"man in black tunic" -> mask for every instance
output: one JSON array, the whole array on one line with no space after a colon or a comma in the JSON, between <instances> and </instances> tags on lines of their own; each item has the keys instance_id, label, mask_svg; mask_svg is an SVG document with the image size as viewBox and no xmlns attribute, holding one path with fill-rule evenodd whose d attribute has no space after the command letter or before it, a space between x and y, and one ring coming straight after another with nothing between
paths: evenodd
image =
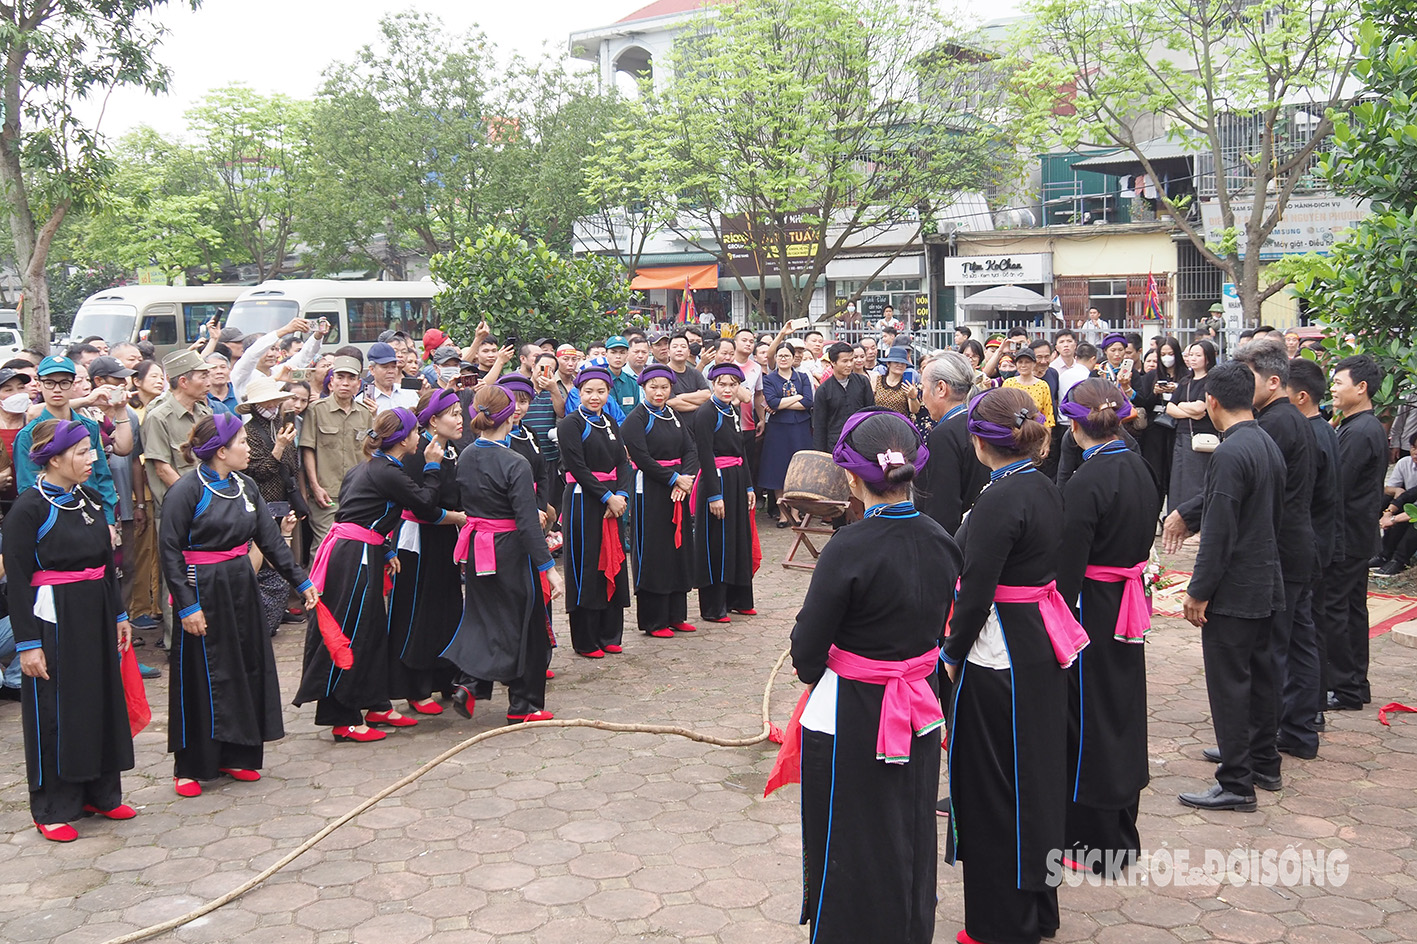
<instances>
[{"instance_id":1,"label":"man in black tunic","mask_svg":"<svg viewBox=\"0 0 1417 944\"><path fill-rule=\"evenodd\" d=\"M1368 679L1369 619L1367 606L1368 562L1378 550L1378 522L1385 499L1383 486L1388 454L1385 433L1373 410L1371 395L1381 382L1381 373L1374 360L1364 354L1341 359L1336 368L1331 388L1334 409L1343 415L1338 431L1340 488L1337 498L1344 545L1343 557L1336 557L1330 569L1330 592L1326 614L1327 678L1331 690L1325 705L1330 710L1358 710L1370 700Z\"/></svg>"},{"instance_id":2,"label":"man in black tunic","mask_svg":"<svg viewBox=\"0 0 1417 944\"><path fill-rule=\"evenodd\" d=\"M827 356L831 364L831 373L823 377L814 395L813 408L813 448L817 451L831 453L847 420L856 413L875 404L874 395L870 383L864 376L853 373L853 347L843 342L836 342L827 349Z\"/></svg>"},{"instance_id":3,"label":"man in black tunic","mask_svg":"<svg viewBox=\"0 0 1417 944\"><path fill-rule=\"evenodd\" d=\"M923 367L923 401L935 425L928 438L929 458L915 489L917 507L939 523L953 536L988 478L988 469L977 459L967 428L968 420L966 405L973 382L973 370L968 360L958 352L947 351L929 360Z\"/></svg>"},{"instance_id":4,"label":"man in black tunic","mask_svg":"<svg viewBox=\"0 0 1417 944\"><path fill-rule=\"evenodd\" d=\"M1277 790L1280 785L1280 759L1274 743L1276 701L1271 631L1273 614L1284 606L1283 576L1278 551L1285 482L1284 455L1253 418L1255 375L1242 363L1228 363L1210 371L1206 394L1207 412L1224 439L1213 455L1205 479L1200 547L1184 604L1185 618L1201 629L1207 691L1221 759L1216 775L1218 782L1205 792L1180 794L1182 804L1203 809L1253 811L1256 807L1254 785ZM1178 544L1174 528L1165 537L1168 551Z\"/></svg>"}]
</instances>

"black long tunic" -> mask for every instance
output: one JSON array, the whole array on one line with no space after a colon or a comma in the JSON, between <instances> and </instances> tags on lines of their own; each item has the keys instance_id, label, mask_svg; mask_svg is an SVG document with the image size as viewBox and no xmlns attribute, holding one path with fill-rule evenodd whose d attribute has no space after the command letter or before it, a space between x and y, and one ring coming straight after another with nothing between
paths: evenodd
<instances>
[{"instance_id":1,"label":"black long tunic","mask_svg":"<svg viewBox=\"0 0 1417 944\"><path fill-rule=\"evenodd\" d=\"M526 659L532 632L548 633L549 618L538 572L555 566L538 520L531 466L523 457L499 444L479 439L461 452L457 471L461 508L470 517L517 521L517 530L493 535L496 558L495 574L478 576L470 547L466 578L466 601L454 634L442 655L472 677L490 681L508 681L522 677L527 671Z\"/></svg>"},{"instance_id":2,"label":"black long tunic","mask_svg":"<svg viewBox=\"0 0 1417 944\"><path fill-rule=\"evenodd\" d=\"M171 660L174 676L169 691L169 751L184 750L192 738L205 737L218 742L252 746L284 737L278 678L270 634L266 629L255 573L248 554L217 563L187 566L183 551L224 551L253 541L273 568L295 587L306 586L307 574L295 561L254 480L238 471L221 480L204 465L183 475L164 498L158 556L177 617L200 609L207 621L207 635L194 637L175 627Z\"/></svg>"},{"instance_id":3,"label":"black long tunic","mask_svg":"<svg viewBox=\"0 0 1417 944\"><path fill-rule=\"evenodd\" d=\"M1340 525L1343 537L1344 557L1372 557L1379 545L1377 524L1385 499L1383 484L1388 454L1387 441L1381 424L1371 409L1344 416L1338 429L1340 482Z\"/></svg>"},{"instance_id":4,"label":"black long tunic","mask_svg":"<svg viewBox=\"0 0 1417 944\"><path fill-rule=\"evenodd\" d=\"M1054 580L1064 538L1062 498L1050 480L1036 471L1019 471L993 481L983 489L957 536L964 553L964 565L943 655L961 666L950 710L949 772L952 811L948 860L963 859L969 863L968 876L1034 892L1045 892L1048 853L1063 846L1066 770L1067 673L1059 666L1036 603L994 603L998 586L1041 587Z\"/></svg>"},{"instance_id":5,"label":"black long tunic","mask_svg":"<svg viewBox=\"0 0 1417 944\"><path fill-rule=\"evenodd\" d=\"M658 594L685 593L694 587L693 522L687 500L681 503L680 545L675 547L674 503L671 499L673 485L679 474L693 478L699 472L699 460L693 436L674 411L666 408L663 413L653 413L643 401L631 410L621 428L630 458L635 467L632 512L631 558L634 568L635 590Z\"/></svg>"},{"instance_id":6,"label":"black long tunic","mask_svg":"<svg viewBox=\"0 0 1417 944\"><path fill-rule=\"evenodd\" d=\"M630 606L628 567L622 567L616 577L614 594L608 600L605 577L599 568L606 495L614 492L628 499L632 471L618 425L604 412L589 422L582 410L576 410L558 422L558 441L562 467L570 478L565 485L561 508L565 544L563 552L568 613L580 608L596 610ZM614 473L614 481L603 482L594 477L596 473ZM624 516L616 520L620 539L624 540Z\"/></svg>"},{"instance_id":7,"label":"black long tunic","mask_svg":"<svg viewBox=\"0 0 1417 944\"><path fill-rule=\"evenodd\" d=\"M1069 759L1074 801L1100 809L1124 809L1137 802L1137 795L1148 782L1145 645L1115 640L1124 584L1084 578L1087 565L1130 567L1148 559L1162 502L1151 468L1135 452L1101 450L1088 456L1063 491L1066 538L1058 564L1058 590L1075 608L1091 642L1070 671Z\"/></svg>"},{"instance_id":8,"label":"black long tunic","mask_svg":"<svg viewBox=\"0 0 1417 944\"><path fill-rule=\"evenodd\" d=\"M988 469L979 462L967 429L968 419L966 408L962 404L945 415L929 434L928 445L930 456L915 487L917 506L940 524L952 535L958 531L964 516L988 479Z\"/></svg>"},{"instance_id":9,"label":"black long tunic","mask_svg":"<svg viewBox=\"0 0 1417 944\"><path fill-rule=\"evenodd\" d=\"M119 668L116 621L124 609L119 599L113 555L100 496L84 485L71 494L50 493L55 505L41 493L42 484L22 490L4 521L4 556L12 630L21 651L41 642L50 679L22 677L22 718L29 789L37 792L55 780L83 784L134 766L133 748ZM36 570L74 571L104 567L103 579L37 588L29 583Z\"/></svg>"},{"instance_id":10,"label":"black long tunic","mask_svg":"<svg viewBox=\"0 0 1417 944\"><path fill-rule=\"evenodd\" d=\"M383 575L385 564L395 553L385 545L376 546L353 540L340 540L331 551L322 600L340 625L353 650L353 665L346 671L335 667L325 646L313 611L309 616L302 680L293 703L297 705L332 697L347 708L382 707L388 700L388 625L384 596ZM352 522L386 536L400 525L402 512L406 507L422 520L435 521L443 514L438 505L441 465L425 465L422 485L415 485L401 463L381 452L348 471L342 483L336 522ZM415 454L408 461L420 461L422 456Z\"/></svg>"},{"instance_id":11,"label":"black long tunic","mask_svg":"<svg viewBox=\"0 0 1417 944\"><path fill-rule=\"evenodd\" d=\"M753 579L751 517L747 502L748 492L752 490L751 474L746 462L738 410L712 398L693 414L691 423L700 469L694 502L695 542L695 585L700 588L716 584L751 585ZM721 520L709 511L710 501L720 499L724 502L725 514ZM715 460L721 457L741 459L740 464L719 469Z\"/></svg>"},{"instance_id":12,"label":"black long tunic","mask_svg":"<svg viewBox=\"0 0 1417 944\"><path fill-rule=\"evenodd\" d=\"M547 511L548 499L553 493L554 484L549 481L548 464L537 442L536 433L521 426L515 426L509 434L509 445L512 450L526 459L532 468L536 505L538 511Z\"/></svg>"},{"instance_id":13,"label":"black long tunic","mask_svg":"<svg viewBox=\"0 0 1417 944\"><path fill-rule=\"evenodd\" d=\"M458 530L446 524L404 521L394 532L396 550L401 564L389 596L389 644L394 655L411 670L426 671L436 668L438 657L451 639L463 608L459 569L452 560ZM457 477L458 448L448 445L441 463L437 486L438 519L446 510L461 510ZM422 488L425 478L423 467L415 463L404 470L416 486ZM420 456L430 441L426 434L421 437L416 455ZM413 697L419 693L395 692L393 697Z\"/></svg>"},{"instance_id":14,"label":"black long tunic","mask_svg":"<svg viewBox=\"0 0 1417 944\"><path fill-rule=\"evenodd\" d=\"M909 763L894 766L875 759L884 686L835 677L814 691L814 698L829 699L835 682L835 701L819 707L834 719L834 735L810 729L803 732L802 781L804 869L803 922L812 921L814 943L884 941L924 944L932 939L936 896L937 826L934 808L940 760L939 732L913 738ZM944 628L961 564L960 549L940 525L903 502L839 530L823 550L792 633L792 659L802 682L817 685L826 673L830 646L871 659L897 661L918 657L935 647Z\"/></svg>"},{"instance_id":15,"label":"black long tunic","mask_svg":"<svg viewBox=\"0 0 1417 944\"><path fill-rule=\"evenodd\" d=\"M870 382L863 376L854 373L848 376L845 386L829 371L824 374L814 394L812 414L813 432L813 448L818 451L831 453L847 420L855 413L875 404L874 393Z\"/></svg>"}]
</instances>

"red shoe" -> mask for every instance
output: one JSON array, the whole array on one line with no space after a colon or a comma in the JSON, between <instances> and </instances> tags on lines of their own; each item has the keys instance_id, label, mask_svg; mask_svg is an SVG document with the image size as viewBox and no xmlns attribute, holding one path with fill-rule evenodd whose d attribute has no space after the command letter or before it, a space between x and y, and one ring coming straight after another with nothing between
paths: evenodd
<instances>
[{"instance_id":1,"label":"red shoe","mask_svg":"<svg viewBox=\"0 0 1417 944\"><path fill-rule=\"evenodd\" d=\"M620 645L610 644L603 647L603 652L614 654L619 654L623 652L623 648Z\"/></svg>"},{"instance_id":2,"label":"red shoe","mask_svg":"<svg viewBox=\"0 0 1417 944\"><path fill-rule=\"evenodd\" d=\"M244 769L219 768L219 772L226 774L236 780L243 782L254 782L261 780L261 775L257 770Z\"/></svg>"},{"instance_id":3,"label":"red shoe","mask_svg":"<svg viewBox=\"0 0 1417 944\"><path fill-rule=\"evenodd\" d=\"M370 725L378 724L396 727L408 727L418 725L418 720L405 716L393 717L393 709L387 711L377 712L367 712L365 716L365 724Z\"/></svg>"},{"instance_id":4,"label":"red shoe","mask_svg":"<svg viewBox=\"0 0 1417 944\"><path fill-rule=\"evenodd\" d=\"M363 732L355 731L351 726L333 727L332 732L336 741L363 742L368 742L381 740L387 737L386 733L370 729Z\"/></svg>"},{"instance_id":5,"label":"red shoe","mask_svg":"<svg viewBox=\"0 0 1417 944\"><path fill-rule=\"evenodd\" d=\"M194 780L191 780L185 784L180 782L180 778L174 778L174 788L177 795L186 798L193 798L201 795L202 791L201 784Z\"/></svg>"},{"instance_id":6,"label":"red shoe","mask_svg":"<svg viewBox=\"0 0 1417 944\"><path fill-rule=\"evenodd\" d=\"M548 668L546 671L546 677L548 680L553 679L557 676L554 671Z\"/></svg>"},{"instance_id":7,"label":"red shoe","mask_svg":"<svg viewBox=\"0 0 1417 944\"><path fill-rule=\"evenodd\" d=\"M753 607L748 609L735 609L732 611L742 615L749 616L753 616L757 615L757 610Z\"/></svg>"},{"instance_id":8,"label":"red shoe","mask_svg":"<svg viewBox=\"0 0 1417 944\"><path fill-rule=\"evenodd\" d=\"M471 689L466 686L459 685L454 688L451 698L454 710L463 718L470 720L475 710L476 699Z\"/></svg>"},{"instance_id":9,"label":"red shoe","mask_svg":"<svg viewBox=\"0 0 1417 944\"><path fill-rule=\"evenodd\" d=\"M604 658L605 652L600 649L589 652L577 652L576 654L586 658L595 659Z\"/></svg>"},{"instance_id":10,"label":"red shoe","mask_svg":"<svg viewBox=\"0 0 1417 944\"><path fill-rule=\"evenodd\" d=\"M524 715L515 715L509 714L506 716L508 721L516 723L553 720L555 716L550 711L540 710Z\"/></svg>"},{"instance_id":11,"label":"red shoe","mask_svg":"<svg viewBox=\"0 0 1417 944\"><path fill-rule=\"evenodd\" d=\"M85 813L100 815L112 820L125 820L134 818L137 814L136 810L127 804L121 804L109 810L103 810L91 805L85 805L83 809Z\"/></svg>"},{"instance_id":12,"label":"red shoe","mask_svg":"<svg viewBox=\"0 0 1417 944\"><path fill-rule=\"evenodd\" d=\"M417 713L429 715L439 715L444 712L444 708L435 701L430 699L424 702L409 702L410 707Z\"/></svg>"},{"instance_id":13,"label":"red shoe","mask_svg":"<svg viewBox=\"0 0 1417 944\"><path fill-rule=\"evenodd\" d=\"M661 628L649 632L648 635L657 638L673 638L674 634L674 630L669 628Z\"/></svg>"},{"instance_id":14,"label":"red shoe","mask_svg":"<svg viewBox=\"0 0 1417 944\"><path fill-rule=\"evenodd\" d=\"M956 940L957 944L981 944L977 940L968 935L967 931L962 929L958 933L955 940Z\"/></svg>"},{"instance_id":15,"label":"red shoe","mask_svg":"<svg viewBox=\"0 0 1417 944\"><path fill-rule=\"evenodd\" d=\"M730 623L732 618L726 615L725 616L716 618L709 618L705 617L704 620L711 623Z\"/></svg>"},{"instance_id":16,"label":"red shoe","mask_svg":"<svg viewBox=\"0 0 1417 944\"><path fill-rule=\"evenodd\" d=\"M76 831L70 824L62 824L51 826L34 823L35 827L44 839L56 842L71 842L79 838Z\"/></svg>"},{"instance_id":17,"label":"red shoe","mask_svg":"<svg viewBox=\"0 0 1417 944\"><path fill-rule=\"evenodd\" d=\"M694 625L686 623L680 623L676 624L672 624L671 627L674 631L682 633L689 633L696 632L696 628Z\"/></svg>"}]
</instances>

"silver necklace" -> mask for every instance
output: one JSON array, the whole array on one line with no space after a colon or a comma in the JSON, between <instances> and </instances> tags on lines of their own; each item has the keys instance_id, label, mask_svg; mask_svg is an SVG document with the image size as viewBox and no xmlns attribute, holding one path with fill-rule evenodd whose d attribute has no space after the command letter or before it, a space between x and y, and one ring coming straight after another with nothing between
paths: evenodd
<instances>
[{"instance_id":1,"label":"silver necklace","mask_svg":"<svg viewBox=\"0 0 1417 944\"><path fill-rule=\"evenodd\" d=\"M227 494L219 490L199 471L198 475L204 487L213 495L228 500L243 499L245 509L248 513L252 513L256 510L254 504L246 494L243 478L233 472L229 473L227 481L235 481L237 488L235 494Z\"/></svg>"}]
</instances>

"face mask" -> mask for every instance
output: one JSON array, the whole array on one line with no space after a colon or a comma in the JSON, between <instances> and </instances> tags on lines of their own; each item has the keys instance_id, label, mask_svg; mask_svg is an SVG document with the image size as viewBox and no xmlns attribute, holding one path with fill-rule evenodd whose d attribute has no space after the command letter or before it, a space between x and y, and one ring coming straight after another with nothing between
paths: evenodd
<instances>
[{"instance_id":1,"label":"face mask","mask_svg":"<svg viewBox=\"0 0 1417 944\"><path fill-rule=\"evenodd\" d=\"M24 414L32 403L28 394L21 392L7 397L0 401L0 407L6 412L14 414Z\"/></svg>"},{"instance_id":2,"label":"face mask","mask_svg":"<svg viewBox=\"0 0 1417 944\"><path fill-rule=\"evenodd\" d=\"M451 367L441 367L436 370L440 379L445 382L455 379L459 374L460 368L456 366Z\"/></svg>"},{"instance_id":3,"label":"face mask","mask_svg":"<svg viewBox=\"0 0 1417 944\"><path fill-rule=\"evenodd\" d=\"M1161 362L1165 367L1170 368L1174 366L1176 359L1174 355L1167 354L1161 357Z\"/></svg>"},{"instance_id":4,"label":"face mask","mask_svg":"<svg viewBox=\"0 0 1417 944\"><path fill-rule=\"evenodd\" d=\"M280 412L280 406L269 406L261 405L255 407L256 411L263 417L269 420L275 420Z\"/></svg>"}]
</instances>

